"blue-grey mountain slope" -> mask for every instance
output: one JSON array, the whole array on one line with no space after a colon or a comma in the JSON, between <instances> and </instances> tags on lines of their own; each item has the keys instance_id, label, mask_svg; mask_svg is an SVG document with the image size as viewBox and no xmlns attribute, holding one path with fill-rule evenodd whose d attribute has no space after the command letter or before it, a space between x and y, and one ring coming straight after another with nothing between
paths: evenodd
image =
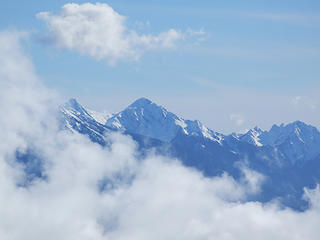
<instances>
[{"instance_id":1,"label":"blue-grey mountain slope","mask_svg":"<svg viewBox=\"0 0 320 240\"><path fill-rule=\"evenodd\" d=\"M320 134L317 128L299 121L279 126L275 125L268 131L263 131L257 127L243 134L224 135L211 130L198 121L188 120L179 117L145 98L137 100L122 111L105 119L103 124L92 116L88 110L72 99L61 108L63 123L64 127L73 131L88 135L91 140L105 146L107 141L105 133L119 131L131 136L138 142L141 151L145 152L149 149L153 148L159 153L180 159L184 165L196 168L209 177L220 175L226 172L238 180L243 178L242 166L260 173L265 176L261 192L251 196L251 200L256 200L264 202L277 198L285 205L295 209L302 210L307 207L306 203L302 198L304 187L314 187L316 183L320 181Z\"/></svg>"}]
</instances>

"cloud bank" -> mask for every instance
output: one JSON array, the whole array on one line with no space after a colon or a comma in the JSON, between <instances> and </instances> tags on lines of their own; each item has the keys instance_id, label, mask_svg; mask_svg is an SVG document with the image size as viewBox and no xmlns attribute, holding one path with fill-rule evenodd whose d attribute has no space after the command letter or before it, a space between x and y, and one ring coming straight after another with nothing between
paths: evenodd
<instances>
[{"instance_id":1,"label":"cloud bank","mask_svg":"<svg viewBox=\"0 0 320 240\"><path fill-rule=\"evenodd\" d=\"M189 30L187 34L173 28L157 35L147 34L139 34L133 29L129 29L126 24L126 17L119 14L111 7L104 3L99 3L93 4L89 3L81 4L71 3L63 6L60 14L55 15L48 12L41 12L36 16L46 22L49 32L49 38L52 43L61 48L76 51L83 55L89 56L98 60L105 60L112 65L121 60L137 60L143 52L160 49L167 49L174 48L179 41L184 39L189 32L193 34L197 32ZM200 33L205 34L202 30Z\"/></svg>"},{"instance_id":2,"label":"cloud bank","mask_svg":"<svg viewBox=\"0 0 320 240\"><path fill-rule=\"evenodd\" d=\"M128 137L118 134L108 136L111 140L111 147L105 148L93 143L85 136L60 130L53 111L59 102L55 93L43 86L35 74L30 59L21 52L20 42L21 34L9 32L0 33L0 105L3 113L0 119L0 238L7 240L33 240L38 239L85 240L89 239L102 240L134 240L155 239L215 240L286 239L295 240L302 239L315 240L319 238L320 210L319 200L320 196L319 188L312 190L306 190L306 197L311 203L310 209L300 214L289 209L280 209L276 202L263 205L258 202L244 202L247 195L258 190L255 185L263 177L244 168L245 180L239 184L226 174L215 178L206 178L198 171L182 166L178 160L156 156L152 154L143 159L137 158L136 143ZM23 153L29 148L42 159L44 178L34 178L26 185L20 184L26 181L25 165L16 161L15 156L17 149Z\"/></svg>"}]
</instances>

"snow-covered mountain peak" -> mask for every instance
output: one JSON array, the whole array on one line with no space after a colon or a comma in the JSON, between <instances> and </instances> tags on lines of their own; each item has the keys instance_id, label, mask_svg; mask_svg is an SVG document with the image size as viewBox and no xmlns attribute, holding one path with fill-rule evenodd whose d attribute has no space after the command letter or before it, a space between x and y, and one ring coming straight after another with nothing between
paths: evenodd
<instances>
[{"instance_id":1,"label":"snow-covered mountain peak","mask_svg":"<svg viewBox=\"0 0 320 240\"><path fill-rule=\"evenodd\" d=\"M69 101L64 104L67 106L76 107L81 106L77 101L75 98L71 98L68 100Z\"/></svg>"},{"instance_id":2,"label":"snow-covered mountain peak","mask_svg":"<svg viewBox=\"0 0 320 240\"><path fill-rule=\"evenodd\" d=\"M178 126L175 122L181 120L174 114L169 112L162 107L145 98L140 98L127 107L126 109L120 112L109 119L107 121L106 125L111 128L123 131L127 131L162 140L163 141L169 141L175 137L178 130Z\"/></svg>"},{"instance_id":3,"label":"snow-covered mountain peak","mask_svg":"<svg viewBox=\"0 0 320 240\"><path fill-rule=\"evenodd\" d=\"M78 114L77 115L83 114L85 115L89 115L89 114L85 108L77 102L77 100L73 98L69 99L64 105L63 108L74 112Z\"/></svg>"},{"instance_id":4,"label":"snow-covered mountain peak","mask_svg":"<svg viewBox=\"0 0 320 240\"><path fill-rule=\"evenodd\" d=\"M311 134L319 131L318 130L318 129L313 126L309 125L308 125L305 123L300 121L296 121L290 124L286 125L286 128L292 131L297 135L304 134L302 133Z\"/></svg>"},{"instance_id":5,"label":"snow-covered mountain peak","mask_svg":"<svg viewBox=\"0 0 320 240\"><path fill-rule=\"evenodd\" d=\"M178 132L181 132L187 135L198 136L208 138L212 140L221 142L222 135L219 135L210 130L198 121L185 120L166 110L164 107L160 106L145 98L140 98L130 105L123 111L108 119L106 124L107 126L118 130L127 131L161 140L162 141L169 142L177 136Z\"/></svg>"},{"instance_id":6,"label":"snow-covered mountain peak","mask_svg":"<svg viewBox=\"0 0 320 240\"><path fill-rule=\"evenodd\" d=\"M61 111L65 114L72 116L76 118L83 118L93 120L93 118L83 106L78 103L76 99L72 98L61 107Z\"/></svg>"},{"instance_id":7,"label":"snow-covered mountain peak","mask_svg":"<svg viewBox=\"0 0 320 240\"><path fill-rule=\"evenodd\" d=\"M320 134L317 128L300 121L296 121L291 123L278 125L273 125L271 129L267 133L267 131L262 134L261 138L264 143L264 144L274 146L282 144L288 141L291 142L299 141L303 143L303 142L307 142L313 139Z\"/></svg>"},{"instance_id":8,"label":"snow-covered mountain peak","mask_svg":"<svg viewBox=\"0 0 320 240\"><path fill-rule=\"evenodd\" d=\"M259 147L267 146L271 147L275 149L275 156L281 152L281 157L292 163L299 161L306 161L315 158L319 154L320 138L320 133L318 129L312 126L300 121L296 121L288 124L273 125L269 131L264 131L257 127L248 131L248 132L238 137L239 140L245 142L252 144Z\"/></svg>"},{"instance_id":9,"label":"snow-covered mountain peak","mask_svg":"<svg viewBox=\"0 0 320 240\"><path fill-rule=\"evenodd\" d=\"M263 130L258 127L254 127L256 128L251 129L246 133L240 136L240 140L243 141L244 141L257 146L261 146L263 145L260 141L260 136L263 132Z\"/></svg>"},{"instance_id":10,"label":"snow-covered mountain peak","mask_svg":"<svg viewBox=\"0 0 320 240\"><path fill-rule=\"evenodd\" d=\"M151 114L158 118L164 117L165 118L179 119L176 115L170 112L169 112L163 107L157 104L146 98L139 98L126 108L123 112L125 111L128 112L132 112L137 118L138 114L142 119L145 113Z\"/></svg>"},{"instance_id":11,"label":"snow-covered mountain peak","mask_svg":"<svg viewBox=\"0 0 320 240\"><path fill-rule=\"evenodd\" d=\"M61 107L61 111L65 113L66 114L72 115L75 117L79 117L88 119L92 121L95 121L103 125L105 125L105 124L110 117L113 115L105 111L101 112L96 111L88 109L82 106L76 99L72 98Z\"/></svg>"},{"instance_id":12,"label":"snow-covered mountain peak","mask_svg":"<svg viewBox=\"0 0 320 240\"><path fill-rule=\"evenodd\" d=\"M282 159L282 164L294 164L297 162L301 163L316 158L320 153L319 149L320 143L320 133L318 129L301 121L297 121L287 124L273 125L269 132L256 127L243 134L233 134L229 136L214 132L197 120L186 120L168 111L163 107L145 98L140 98L134 102L122 111L112 116L106 113L101 113L90 110L83 107L74 99L70 99L61 109L64 116L65 126L71 130L86 134L95 141L104 144L104 133L112 128L116 130L124 131L130 134L135 134L160 140L164 142L173 142L180 141L186 137L193 142L213 141L224 147L231 147L233 152L239 152L248 145L239 145L242 141L256 146L262 153L270 154L270 159Z\"/></svg>"},{"instance_id":13,"label":"snow-covered mountain peak","mask_svg":"<svg viewBox=\"0 0 320 240\"><path fill-rule=\"evenodd\" d=\"M255 133L260 134L264 131L262 129L257 126L251 131L257 132Z\"/></svg>"},{"instance_id":14,"label":"snow-covered mountain peak","mask_svg":"<svg viewBox=\"0 0 320 240\"><path fill-rule=\"evenodd\" d=\"M158 154L164 153L181 160L182 163L189 167L194 167L202 171L206 177L220 175L224 172L237 179L244 173L239 171L239 163L245 163L245 166L264 175L268 180L261 186L262 194L258 196L258 200L268 201L274 198L284 199L284 204L298 208L304 209L304 203L291 202L292 198L301 199L302 187L307 186L313 186L319 181L320 151L320 132L316 128L299 121L287 124L275 125L268 131L264 131L257 127L238 134L234 133L228 136L213 132L199 121L195 120L186 120L170 112L147 99L143 98L137 100L124 110L108 119L106 125L102 124L109 117L101 113L92 111L83 107L74 99L70 99L61 109L62 114L61 121L63 129L69 129L73 132L86 135L94 142L105 146L109 146L108 132L113 132L108 126L125 131L130 136L136 140L143 155L151 148L155 148ZM148 138L150 137L171 143L167 144Z\"/></svg>"},{"instance_id":15,"label":"snow-covered mountain peak","mask_svg":"<svg viewBox=\"0 0 320 240\"><path fill-rule=\"evenodd\" d=\"M152 101L144 97L143 97L141 98L140 98L134 101L129 107L144 107L150 104L155 104Z\"/></svg>"}]
</instances>

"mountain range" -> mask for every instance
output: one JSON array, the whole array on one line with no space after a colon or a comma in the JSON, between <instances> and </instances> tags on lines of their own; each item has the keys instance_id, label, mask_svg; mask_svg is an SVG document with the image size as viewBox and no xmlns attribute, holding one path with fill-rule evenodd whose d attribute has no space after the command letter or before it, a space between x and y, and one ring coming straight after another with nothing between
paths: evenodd
<instances>
[{"instance_id":1,"label":"mountain range","mask_svg":"<svg viewBox=\"0 0 320 240\"><path fill-rule=\"evenodd\" d=\"M145 98L140 98L120 112L115 114L101 113L87 109L78 103L76 99L71 99L60 108L61 123L62 129L87 135L92 141L104 146L108 145L107 133L118 132L131 136L139 144L139 151L142 155L153 149L156 153L178 159L186 166L198 169L207 177L213 177L226 173L240 181L244 176L243 168L250 169L263 176L261 191L253 193L248 200L266 202L277 199L284 206L299 210L305 210L309 204L303 199L304 187L314 188L320 179L320 132L316 127L297 121L288 124L274 125L267 131L256 127L243 134L234 134L226 135L213 131L197 120L186 120L170 112L163 107Z\"/></svg>"}]
</instances>

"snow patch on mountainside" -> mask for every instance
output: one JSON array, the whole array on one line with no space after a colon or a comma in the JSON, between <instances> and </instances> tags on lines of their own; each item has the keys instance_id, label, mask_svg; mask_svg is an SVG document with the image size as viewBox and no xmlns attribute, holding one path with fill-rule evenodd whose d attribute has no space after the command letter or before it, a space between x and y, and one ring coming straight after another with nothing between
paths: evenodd
<instances>
[{"instance_id":1,"label":"snow patch on mountainside","mask_svg":"<svg viewBox=\"0 0 320 240\"><path fill-rule=\"evenodd\" d=\"M103 125L105 125L108 119L114 115L105 111L101 112L99 112L85 108L77 102L77 100L72 98L66 103L61 107L61 111L66 114L70 116L71 116L79 121L84 121L80 119L80 118L98 122L99 123Z\"/></svg>"},{"instance_id":2,"label":"snow patch on mountainside","mask_svg":"<svg viewBox=\"0 0 320 240\"><path fill-rule=\"evenodd\" d=\"M264 131L257 127L254 127L256 128L250 130L246 133L240 136L239 139L242 141L244 141L259 147L263 146L263 144L259 141L261 141L259 137L263 132Z\"/></svg>"},{"instance_id":3,"label":"snow patch on mountainside","mask_svg":"<svg viewBox=\"0 0 320 240\"><path fill-rule=\"evenodd\" d=\"M114 115L105 111L101 112L98 112L93 110L87 109L87 111L92 117L92 118L101 124L104 125L106 124L107 120L113 116Z\"/></svg>"}]
</instances>

